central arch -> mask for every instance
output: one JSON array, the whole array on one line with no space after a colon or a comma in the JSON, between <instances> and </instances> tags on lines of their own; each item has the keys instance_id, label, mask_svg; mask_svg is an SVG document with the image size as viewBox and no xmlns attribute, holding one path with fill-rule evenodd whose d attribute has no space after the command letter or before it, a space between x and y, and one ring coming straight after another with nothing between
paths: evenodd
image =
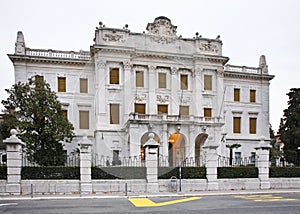
<instances>
[{"instance_id":1,"label":"central arch","mask_svg":"<svg viewBox=\"0 0 300 214\"><path fill-rule=\"evenodd\" d=\"M168 147L169 151L168 155L169 159L169 165L172 166L176 166L180 164L185 158L185 143L186 145L185 137L183 134L179 133L174 133L169 137L168 142Z\"/></svg>"}]
</instances>

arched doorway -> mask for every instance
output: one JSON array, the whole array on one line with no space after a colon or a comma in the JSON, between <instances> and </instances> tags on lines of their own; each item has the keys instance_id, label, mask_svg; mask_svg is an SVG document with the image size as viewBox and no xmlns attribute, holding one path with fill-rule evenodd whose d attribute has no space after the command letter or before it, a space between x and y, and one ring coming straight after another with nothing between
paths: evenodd
<instances>
[{"instance_id":1,"label":"arched doorway","mask_svg":"<svg viewBox=\"0 0 300 214\"><path fill-rule=\"evenodd\" d=\"M169 159L169 165L172 166L176 166L180 164L185 158L185 137L183 134L177 133L175 133L171 135L168 140L168 147L169 151L168 155Z\"/></svg>"},{"instance_id":2,"label":"arched doorway","mask_svg":"<svg viewBox=\"0 0 300 214\"><path fill-rule=\"evenodd\" d=\"M152 133L154 134L154 140L158 143L160 143L160 140L157 134L152 132L147 132L142 136L140 144L141 145L140 148L140 155L142 160L145 160L145 150L144 145L149 139L149 134ZM159 150L158 153L159 155Z\"/></svg>"},{"instance_id":3,"label":"arched doorway","mask_svg":"<svg viewBox=\"0 0 300 214\"><path fill-rule=\"evenodd\" d=\"M196 165L200 166L201 165L200 163L201 157L203 154L203 152L201 148L206 140L208 136L209 135L205 133L201 133L203 134L200 134L196 137L195 142L195 161Z\"/></svg>"}]
</instances>

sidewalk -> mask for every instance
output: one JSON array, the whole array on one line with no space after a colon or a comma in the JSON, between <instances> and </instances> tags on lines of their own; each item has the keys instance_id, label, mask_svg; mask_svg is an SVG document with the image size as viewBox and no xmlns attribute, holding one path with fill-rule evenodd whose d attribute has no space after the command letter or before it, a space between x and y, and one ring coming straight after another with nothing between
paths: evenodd
<instances>
[{"instance_id":1,"label":"sidewalk","mask_svg":"<svg viewBox=\"0 0 300 214\"><path fill-rule=\"evenodd\" d=\"M5 196L0 196L0 201L15 200L55 200L62 199L60 200L83 199L112 199L137 197L141 198L141 197L145 198L160 197L180 197L211 196L215 196L238 195L269 194L279 194L292 193L296 193L300 194L300 189L270 189L266 190L242 190L210 191L188 192L177 192L171 193L173 192L146 193L128 193L127 196L125 194L87 194L79 195L81 194L63 195L27 195L13 196L9 195Z\"/></svg>"}]
</instances>

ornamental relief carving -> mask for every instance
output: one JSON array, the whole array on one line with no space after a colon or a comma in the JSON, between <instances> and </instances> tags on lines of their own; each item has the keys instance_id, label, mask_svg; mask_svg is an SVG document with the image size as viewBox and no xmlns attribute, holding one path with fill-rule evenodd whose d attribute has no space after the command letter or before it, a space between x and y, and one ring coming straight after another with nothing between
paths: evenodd
<instances>
[{"instance_id":1,"label":"ornamental relief carving","mask_svg":"<svg viewBox=\"0 0 300 214\"><path fill-rule=\"evenodd\" d=\"M151 40L155 42L163 44L167 44L175 42L176 38L177 39L176 37L172 37L160 35L154 35L150 36Z\"/></svg>"},{"instance_id":2,"label":"ornamental relief carving","mask_svg":"<svg viewBox=\"0 0 300 214\"><path fill-rule=\"evenodd\" d=\"M174 67L172 67L170 72L171 72L172 75L176 75L178 71L178 68Z\"/></svg>"},{"instance_id":3,"label":"ornamental relief carving","mask_svg":"<svg viewBox=\"0 0 300 214\"><path fill-rule=\"evenodd\" d=\"M169 102L169 96L168 95L162 96L164 95L157 95L157 101L160 103L165 103Z\"/></svg>"},{"instance_id":4,"label":"ornamental relief carving","mask_svg":"<svg viewBox=\"0 0 300 214\"><path fill-rule=\"evenodd\" d=\"M145 94L136 94L135 97L135 102L140 103L145 103L147 99L147 95Z\"/></svg>"},{"instance_id":5,"label":"ornamental relief carving","mask_svg":"<svg viewBox=\"0 0 300 214\"><path fill-rule=\"evenodd\" d=\"M132 66L131 62L129 61L125 61L124 63L123 61L123 65L125 70L130 70Z\"/></svg>"},{"instance_id":6,"label":"ornamental relief carving","mask_svg":"<svg viewBox=\"0 0 300 214\"><path fill-rule=\"evenodd\" d=\"M189 105L191 101L191 98L186 96L183 96L181 99L181 104L185 105Z\"/></svg>"},{"instance_id":7,"label":"ornamental relief carving","mask_svg":"<svg viewBox=\"0 0 300 214\"><path fill-rule=\"evenodd\" d=\"M174 42L177 38L176 33L177 26L172 25L170 19L161 16L156 18L153 23L148 23L147 28L149 35L150 33L150 38L154 41L162 44L166 44Z\"/></svg>"},{"instance_id":8,"label":"ornamental relief carving","mask_svg":"<svg viewBox=\"0 0 300 214\"><path fill-rule=\"evenodd\" d=\"M98 70L103 69L105 68L106 64L103 60L101 60L97 62L97 68Z\"/></svg>"},{"instance_id":9,"label":"ornamental relief carving","mask_svg":"<svg viewBox=\"0 0 300 214\"><path fill-rule=\"evenodd\" d=\"M123 35L115 34L117 33L111 33L113 34L106 33L105 35L104 33L103 39L104 41L117 42L119 41L124 42Z\"/></svg>"},{"instance_id":10,"label":"ornamental relief carving","mask_svg":"<svg viewBox=\"0 0 300 214\"><path fill-rule=\"evenodd\" d=\"M215 44L213 44L209 41L205 42L201 42L200 45L200 50L202 51L209 52L218 53L219 50L217 45Z\"/></svg>"}]
</instances>

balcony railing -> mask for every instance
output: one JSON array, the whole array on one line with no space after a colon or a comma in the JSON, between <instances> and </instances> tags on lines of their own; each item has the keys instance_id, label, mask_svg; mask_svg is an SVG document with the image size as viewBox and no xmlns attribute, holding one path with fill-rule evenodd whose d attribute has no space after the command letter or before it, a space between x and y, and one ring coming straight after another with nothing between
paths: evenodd
<instances>
[{"instance_id":1,"label":"balcony railing","mask_svg":"<svg viewBox=\"0 0 300 214\"><path fill-rule=\"evenodd\" d=\"M54 58L70 59L89 60L91 59L89 51L79 51L81 52L69 51L51 50L52 49L47 50L43 49L34 49L26 48L26 55L31 56L45 57Z\"/></svg>"},{"instance_id":2,"label":"balcony railing","mask_svg":"<svg viewBox=\"0 0 300 214\"><path fill-rule=\"evenodd\" d=\"M219 117L205 117L201 116L183 115L177 115L157 114L146 114L130 113L130 120L150 121L157 121L176 122L187 122L206 123L218 123L222 122L222 119Z\"/></svg>"},{"instance_id":3,"label":"balcony railing","mask_svg":"<svg viewBox=\"0 0 300 214\"><path fill-rule=\"evenodd\" d=\"M224 71L225 69L225 73L226 71L233 72L246 73L257 74L261 74L261 69L256 67L239 66L233 65L226 65Z\"/></svg>"}]
</instances>

